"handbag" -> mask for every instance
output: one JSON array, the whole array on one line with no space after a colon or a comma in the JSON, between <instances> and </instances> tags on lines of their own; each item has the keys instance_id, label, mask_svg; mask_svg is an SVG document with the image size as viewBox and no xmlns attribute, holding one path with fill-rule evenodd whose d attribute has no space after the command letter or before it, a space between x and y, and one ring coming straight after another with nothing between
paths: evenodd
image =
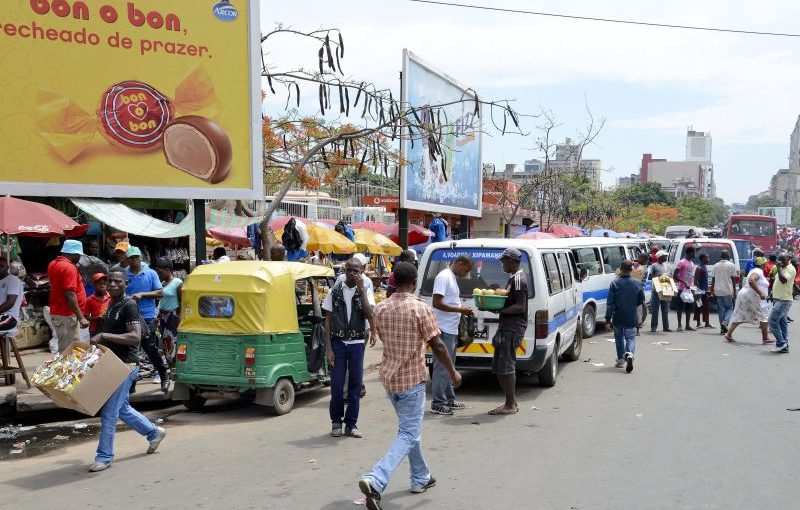
<instances>
[{"instance_id":1,"label":"handbag","mask_svg":"<svg viewBox=\"0 0 800 510\"><path fill-rule=\"evenodd\" d=\"M694 295L692 291L687 287L680 293L680 299L685 303L694 303L695 301Z\"/></svg>"},{"instance_id":2,"label":"handbag","mask_svg":"<svg viewBox=\"0 0 800 510\"><path fill-rule=\"evenodd\" d=\"M477 318L473 316L464 316L462 315L460 319L458 331L458 335L457 348L469 346L473 342L477 326Z\"/></svg>"}]
</instances>

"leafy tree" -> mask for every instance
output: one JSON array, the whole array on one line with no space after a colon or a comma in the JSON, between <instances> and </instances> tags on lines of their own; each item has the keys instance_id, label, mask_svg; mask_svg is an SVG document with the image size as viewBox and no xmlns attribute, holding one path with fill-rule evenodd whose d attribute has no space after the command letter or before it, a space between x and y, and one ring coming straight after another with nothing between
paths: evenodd
<instances>
[{"instance_id":1,"label":"leafy tree","mask_svg":"<svg viewBox=\"0 0 800 510\"><path fill-rule=\"evenodd\" d=\"M634 184L628 187L617 189L615 193L617 200L623 204L637 204L643 207L652 204L657 204L674 205L675 201L674 197L665 192L659 183L655 182Z\"/></svg>"},{"instance_id":2,"label":"leafy tree","mask_svg":"<svg viewBox=\"0 0 800 510\"><path fill-rule=\"evenodd\" d=\"M728 208L721 199L717 198L708 200L697 196L689 196L679 198L676 203L678 211L678 222L681 224L692 225L700 227L712 227L724 222L728 218L729 214Z\"/></svg>"},{"instance_id":3,"label":"leafy tree","mask_svg":"<svg viewBox=\"0 0 800 510\"><path fill-rule=\"evenodd\" d=\"M764 197L765 196L752 195L748 200L747 205L747 209L755 213L757 212L759 207L777 207L785 205L778 200L774 198L768 196Z\"/></svg>"},{"instance_id":4,"label":"leafy tree","mask_svg":"<svg viewBox=\"0 0 800 510\"><path fill-rule=\"evenodd\" d=\"M644 207L637 204L629 207L624 213L619 216L616 226L620 231L624 231L637 232L644 231L660 235L662 235L668 225L675 224L679 214L676 208L661 204L651 204Z\"/></svg>"}]
</instances>

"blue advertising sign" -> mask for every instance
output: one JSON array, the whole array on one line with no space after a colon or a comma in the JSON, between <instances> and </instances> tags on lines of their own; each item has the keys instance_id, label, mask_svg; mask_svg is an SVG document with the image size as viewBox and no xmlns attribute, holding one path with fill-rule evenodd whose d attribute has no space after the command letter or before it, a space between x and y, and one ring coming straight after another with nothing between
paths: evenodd
<instances>
[{"instance_id":1,"label":"blue advertising sign","mask_svg":"<svg viewBox=\"0 0 800 510\"><path fill-rule=\"evenodd\" d=\"M443 128L434 135L443 153L433 157L429 141L416 130L411 135L404 129L400 155L406 163L402 168L400 197L401 207L418 210L481 217L482 213L481 117L475 110L475 93L427 64L410 51L404 49L403 80L403 103L415 107L419 107L418 114L424 125L434 114ZM431 110L423 107L445 104L442 108Z\"/></svg>"}]
</instances>

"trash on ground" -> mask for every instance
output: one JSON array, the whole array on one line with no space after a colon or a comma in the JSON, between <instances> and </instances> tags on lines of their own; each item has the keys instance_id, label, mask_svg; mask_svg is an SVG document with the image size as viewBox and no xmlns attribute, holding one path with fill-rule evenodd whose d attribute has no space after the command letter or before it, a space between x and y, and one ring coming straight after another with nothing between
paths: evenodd
<instances>
[{"instance_id":1,"label":"trash on ground","mask_svg":"<svg viewBox=\"0 0 800 510\"><path fill-rule=\"evenodd\" d=\"M535 406L532 406L531 409L534 410L539 410L539 408Z\"/></svg>"},{"instance_id":2,"label":"trash on ground","mask_svg":"<svg viewBox=\"0 0 800 510\"><path fill-rule=\"evenodd\" d=\"M722 356L731 356L731 354L727 353L723 353Z\"/></svg>"},{"instance_id":3,"label":"trash on ground","mask_svg":"<svg viewBox=\"0 0 800 510\"><path fill-rule=\"evenodd\" d=\"M605 366L605 364L601 362L599 363L590 363L594 366L597 367L601 367Z\"/></svg>"},{"instance_id":4,"label":"trash on ground","mask_svg":"<svg viewBox=\"0 0 800 510\"><path fill-rule=\"evenodd\" d=\"M667 348L664 350L671 351L688 351L688 349L686 348Z\"/></svg>"},{"instance_id":5,"label":"trash on ground","mask_svg":"<svg viewBox=\"0 0 800 510\"><path fill-rule=\"evenodd\" d=\"M308 462L309 463L311 464L316 463L316 459L309 459Z\"/></svg>"},{"instance_id":6,"label":"trash on ground","mask_svg":"<svg viewBox=\"0 0 800 510\"><path fill-rule=\"evenodd\" d=\"M471 422L472 425L478 425L481 423L476 421L475 422Z\"/></svg>"},{"instance_id":7,"label":"trash on ground","mask_svg":"<svg viewBox=\"0 0 800 510\"><path fill-rule=\"evenodd\" d=\"M159 425L164 423L164 418L158 418L155 423Z\"/></svg>"},{"instance_id":8,"label":"trash on ground","mask_svg":"<svg viewBox=\"0 0 800 510\"><path fill-rule=\"evenodd\" d=\"M13 439L17 437L20 428L11 425L4 427L0 428L0 439Z\"/></svg>"},{"instance_id":9,"label":"trash on ground","mask_svg":"<svg viewBox=\"0 0 800 510\"><path fill-rule=\"evenodd\" d=\"M671 343L672 342L664 341L659 341L657 342L653 342L652 345L670 345Z\"/></svg>"},{"instance_id":10,"label":"trash on ground","mask_svg":"<svg viewBox=\"0 0 800 510\"><path fill-rule=\"evenodd\" d=\"M586 358L588 359L584 359L583 362L590 362L591 360L591 358Z\"/></svg>"},{"instance_id":11,"label":"trash on ground","mask_svg":"<svg viewBox=\"0 0 800 510\"><path fill-rule=\"evenodd\" d=\"M57 440L69 440L69 436L57 435L52 439Z\"/></svg>"},{"instance_id":12,"label":"trash on ground","mask_svg":"<svg viewBox=\"0 0 800 510\"><path fill-rule=\"evenodd\" d=\"M19 431L22 432L26 432L34 429L37 427L34 425L30 425L32 426L23 426L18 428Z\"/></svg>"},{"instance_id":13,"label":"trash on ground","mask_svg":"<svg viewBox=\"0 0 800 510\"><path fill-rule=\"evenodd\" d=\"M641 419L643 416L643 414L639 413L638 413L635 415L636 417Z\"/></svg>"},{"instance_id":14,"label":"trash on ground","mask_svg":"<svg viewBox=\"0 0 800 510\"><path fill-rule=\"evenodd\" d=\"M13 449L8 452L12 455L20 454L24 452L23 451L22 449Z\"/></svg>"},{"instance_id":15,"label":"trash on ground","mask_svg":"<svg viewBox=\"0 0 800 510\"><path fill-rule=\"evenodd\" d=\"M596 341L590 341L587 343L591 344L595 344L598 342Z\"/></svg>"},{"instance_id":16,"label":"trash on ground","mask_svg":"<svg viewBox=\"0 0 800 510\"><path fill-rule=\"evenodd\" d=\"M363 506L367 503L366 502L365 498L361 498L363 499L353 500L353 504Z\"/></svg>"},{"instance_id":17,"label":"trash on ground","mask_svg":"<svg viewBox=\"0 0 800 510\"><path fill-rule=\"evenodd\" d=\"M609 342L613 342L611 343L615 342L615 339L613 338L607 338L606 341Z\"/></svg>"},{"instance_id":18,"label":"trash on ground","mask_svg":"<svg viewBox=\"0 0 800 510\"><path fill-rule=\"evenodd\" d=\"M77 423L73 425L73 429L78 430L82 430L88 428L88 424L84 423Z\"/></svg>"}]
</instances>

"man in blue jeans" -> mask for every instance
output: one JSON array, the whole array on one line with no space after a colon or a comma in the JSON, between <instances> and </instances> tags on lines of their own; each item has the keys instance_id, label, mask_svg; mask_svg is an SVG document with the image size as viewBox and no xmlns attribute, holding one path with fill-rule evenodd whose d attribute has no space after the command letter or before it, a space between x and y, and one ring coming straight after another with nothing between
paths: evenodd
<instances>
[{"instance_id":1,"label":"man in blue jeans","mask_svg":"<svg viewBox=\"0 0 800 510\"><path fill-rule=\"evenodd\" d=\"M641 283L631 278L632 264L631 260L623 260L620 265L618 277L611 283L607 300L607 305L605 321L607 330L611 330L613 324L617 355L616 368L626 367L626 372L632 372L635 350L635 341L638 318L637 310L646 301Z\"/></svg>"},{"instance_id":2,"label":"man in blue jeans","mask_svg":"<svg viewBox=\"0 0 800 510\"><path fill-rule=\"evenodd\" d=\"M784 252L780 254L778 261L776 278L772 288L773 307L769 319L769 326L776 340L776 345L772 352L777 353L789 353L788 322L787 318L793 302L793 288L796 275L796 270L791 263L791 257L788 253Z\"/></svg>"},{"instance_id":3,"label":"man in blue jeans","mask_svg":"<svg viewBox=\"0 0 800 510\"><path fill-rule=\"evenodd\" d=\"M714 295L718 312L720 327L720 335L727 333L734 307L736 291L736 278L739 272L738 268L730 261L730 254L726 249L720 252L720 260L714 267L711 272L711 284L709 292Z\"/></svg>"},{"instance_id":4,"label":"man in blue jeans","mask_svg":"<svg viewBox=\"0 0 800 510\"><path fill-rule=\"evenodd\" d=\"M166 430L155 425L129 405L129 388L138 375L138 351L142 336L142 327L136 303L125 295L127 278L124 272L117 270L108 275L107 290L111 299L100 329L101 332L91 338L91 343L104 345L125 363L131 367L131 373L103 406L100 412L101 418L101 426L100 437L94 464L90 468L90 472L100 472L110 467L114 457L114 441L117 422L120 419L133 430L146 437L149 443L148 454L154 453L166 435Z\"/></svg>"},{"instance_id":5,"label":"man in blue jeans","mask_svg":"<svg viewBox=\"0 0 800 510\"><path fill-rule=\"evenodd\" d=\"M473 310L467 306L462 306L458 278L464 278L471 272L473 265L472 260L466 255L459 255L451 265L440 272L435 278L432 295L433 312L441 332L441 339L447 348L450 359L455 361L458 333L461 316L470 316L474 314ZM432 383L432 398L431 413L445 415L452 415L454 409L464 409L464 404L456 400L454 391L447 370L441 362L434 360Z\"/></svg>"},{"instance_id":6,"label":"man in blue jeans","mask_svg":"<svg viewBox=\"0 0 800 510\"><path fill-rule=\"evenodd\" d=\"M445 346L439 337L440 332L431 308L414 296L417 280L417 270L411 263L399 262L394 267L396 290L392 296L378 305L375 310L376 327L384 347L380 373L380 379L395 410L399 423L397 437L387 453L359 482L359 488L366 497L367 510L381 510L381 494L386 488L392 474L407 456L410 464L410 489L412 493L422 493L437 484L421 451L422 426L425 406L425 383L429 376L424 361L425 345L430 346L436 359L440 361L447 370L454 389L460 385L461 377L455 368Z\"/></svg>"}]
</instances>

